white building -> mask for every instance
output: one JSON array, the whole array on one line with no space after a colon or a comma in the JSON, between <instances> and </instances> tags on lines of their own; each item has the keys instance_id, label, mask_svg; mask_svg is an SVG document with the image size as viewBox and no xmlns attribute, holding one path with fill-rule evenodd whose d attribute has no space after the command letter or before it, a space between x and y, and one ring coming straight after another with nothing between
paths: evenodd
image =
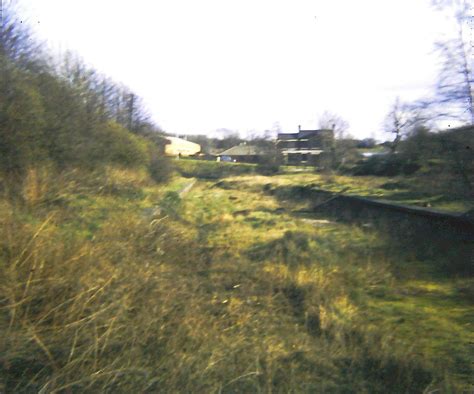
<instances>
[{"instance_id":1,"label":"white building","mask_svg":"<svg viewBox=\"0 0 474 394\"><path fill-rule=\"evenodd\" d=\"M165 154L168 156L190 156L198 153L201 151L201 147L199 144L188 141L187 140L175 137L165 137L168 142L165 146Z\"/></svg>"}]
</instances>

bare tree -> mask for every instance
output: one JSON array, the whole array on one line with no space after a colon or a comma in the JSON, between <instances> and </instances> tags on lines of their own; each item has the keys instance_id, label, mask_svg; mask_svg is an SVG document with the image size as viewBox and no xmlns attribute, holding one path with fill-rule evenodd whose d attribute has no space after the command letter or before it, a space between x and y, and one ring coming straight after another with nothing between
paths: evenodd
<instances>
[{"instance_id":1,"label":"bare tree","mask_svg":"<svg viewBox=\"0 0 474 394\"><path fill-rule=\"evenodd\" d=\"M401 140L403 135L407 133L409 128L412 124L411 114L401 103L399 98L397 97L390 111L386 117L384 124L384 128L386 132L394 134L394 139L390 147L392 153L394 153L398 146Z\"/></svg>"},{"instance_id":2,"label":"bare tree","mask_svg":"<svg viewBox=\"0 0 474 394\"><path fill-rule=\"evenodd\" d=\"M31 30L25 22L18 17L19 11L17 2L12 1L0 3L0 59L3 72L7 66L6 60L15 63L16 68L26 69L32 71L42 70L46 68L46 56L43 45L33 38Z\"/></svg>"},{"instance_id":3,"label":"bare tree","mask_svg":"<svg viewBox=\"0 0 474 394\"><path fill-rule=\"evenodd\" d=\"M218 139L216 141L216 148L222 150L228 149L236 145L240 144L243 140L239 135L238 131L224 128L216 129L216 134L218 135Z\"/></svg>"},{"instance_id":4,"label":"bare tree","mask_svg":"<svg viewBox=\"0 0 474 394\"><path fill-rule=\"evenodd\" d=\"M135 133L140 133L144 131L151 122L150 116L147 111L142 99L138 96L132 92L129 92L126 99L127 115L127 126L129 130Z\"/></svg>"},{"instance_id":5,"label":"bare tree","mask_svg":"<svg viewBox=\"0 0 474 394\"><path fill-rule=\"evenodd\" d=\"M330 111L325 111L322 115L319 120L319 127L322 129L329 129L334 131L335 137L339 139L343 139L346 133L349 128L349 123L337 114L329 112Z\"/></svg>"},{"instance_id":6,"label":"bare tree","mask_svg":"<svg viewBox=\"0 0 474 394\"><path fill-rule=\"evenodd\" d=\"M457 119L469 123L474 124L473 85L474 84L472 55L472 43L468 42L466 31L466 26L473 17L469 12L471 7L466 0L434 0L433 5L439 9L452 11L458 27L457 36L453 39L435 44L440 55L441 61L441 66L434 98L423 102L421 106L428 107L436 107L437 117Z\"/></svg>"},{"instance_id":7,"label":"bare tree","mask_svg":"<svg viewBox=\"0 0 474 394\"><path fill-rule=\"evenodd\" d=\"M384 129L385 131L394 135L394 140L393 140L390 148L392 153L395 152L400 142L404 136L411 132L414 128L424 126L429 127L431 119L425 108L423 108L418 105L403 103L400 101L399 97L397 97L384 121Z\"/></svg>"},{"instance_id":8,"label":"bare tree","mask_svg":"<svg viewBox=\"0 0 474 394\"><path fill-rule=\"evenodd\" d=\"M330 162L326 166L335 170L340 170L345 165L353 161L357 155L356 144L347 133L349 127L349 123L339 115L328 111L325 111L319 119L319 126L321 129L332 130L334 134L327 141L330 153L328 157Z\"/></svg>"}]
</instances>

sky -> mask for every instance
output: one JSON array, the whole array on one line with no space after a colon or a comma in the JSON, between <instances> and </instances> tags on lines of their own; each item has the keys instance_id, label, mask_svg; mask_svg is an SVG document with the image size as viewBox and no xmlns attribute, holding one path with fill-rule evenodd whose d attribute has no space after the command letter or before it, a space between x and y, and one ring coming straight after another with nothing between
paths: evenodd
<instances>
[{"instance_id":1,"label":"sky","mask_svg":"<svg viewBox=\"0 0 474 394\"><path fill-rule=\"evenodd\" d=\"M319 118L324 111L334 112L349 122L349 133L355 137L384 139L383 120L398 95L401 101L409 101L429 95L433 90L439 64L433 44L453 34L455 26L447 15L432 8L429 0L154 0L17 0L24 14L40 40L46 41L53 52L60 53L71 50L79 54L85 62L117 81L125 84L143 99L153 119L164 131L174 134L214 134L216 129L238 130L243 136L278 127L285 132L295 132L300 124L304 129L317 128Z\"/></svg>"}]
</instances>

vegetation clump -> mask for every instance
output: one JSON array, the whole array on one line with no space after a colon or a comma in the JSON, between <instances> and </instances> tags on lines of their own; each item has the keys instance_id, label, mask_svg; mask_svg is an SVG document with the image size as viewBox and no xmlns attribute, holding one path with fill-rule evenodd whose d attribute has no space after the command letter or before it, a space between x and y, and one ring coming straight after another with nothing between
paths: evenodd
<instances>
[{"instance_id":1,"label":"vegetation clump","mask_svg":"<svg viewBox=\"0 0 474 394\"><path fill-rule=\"evenodd\" d=\"M166 180L170 171L159 146L148 137L158 131L148 119L145 110L134 93L85 66L80 60L69 53L58 66L49 65L48 56L35 42L25 24L19 22L10 8L4 7L0 35L1 96L0 111L0 172L4 189L11 191L14 197L18 197L19 186L31 169L46 167L61 171L73 168L93 170L110 165L132 168L147 168L159 182Z\"/></svg>"},{"instance_id":2,"label":"vegetation clump","mask_svg":"<svg viewBox=\"0 0 474 394\"><path fill-rule=\"evenodd\" d=\"M176 169L182 176L189 177L195 177L208 180L217 180L231 175L250 174L254 172L255 168L255 164L217 162L196 160L188 159L184 159L176 162Z\"/></svg>"}]
</instances>

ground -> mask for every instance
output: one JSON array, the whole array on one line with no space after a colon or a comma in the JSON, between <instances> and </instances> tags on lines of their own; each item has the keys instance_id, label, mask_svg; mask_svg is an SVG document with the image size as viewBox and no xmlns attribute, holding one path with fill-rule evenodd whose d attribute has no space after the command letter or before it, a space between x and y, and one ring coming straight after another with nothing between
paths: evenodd
<instances>
[{"instance_id":1,"label":"ground","mask_svg":"<svg viewBox=\"0 0 474 394\"><path fill-rule=\"evenodd\" d=\"M266 185L282 186L315 183L336 189L349 187L361 193L384 179L340 178L298 173L269 176L250 175L246 165L242 174L236 175L232 167L211 180L209 169L198 171L200 178L175 176L167 185L156 185L140 172L112 168L93 177L53 177L51 196L42 197L32 185L23 208L1 200L1 258L5 275L0 281L1 300L0 383L8 391L65 390L131 392L428 392L432 391L461 392L472 389L473 278L445 272L438 261L422 260L409 250L393 246L388 238L373 227L360 226L307 212L308 202L288 195L269 194Z\"/></svg>"},{"instance_id":2,"label":"ground","mask_svg":"<svg viewBox=\"0 0 474 394\"><path fill-rule=\"evenodd\" d=\"M218 250L219 257L212 267L229 268L228 263L241 265L234 277L227 276L227 282L239 284L239 291L232 290L220 296L238 305L245 304L252 296L240 282L241 271L261 275L276 282L275 286L288 286L306 294L295 309L302 308L302 314L318 307L321 324L347 326L356 320L355 327L369 337L372 330L384 337L382 346L396 346L393 351L418 356L435 369L445 369L454 381L467 383L470 370L473 315L472 308L472 280L454 276L449 277L430 266L430 261L417 261L414 257L386 247L387 239L373 231L342 223L298 215L295 211L301 207L291 201L282 201L263 193L262 185L290 185L312 183L330 190L339 190L350 187L350 192L370 196L387 194L385 189L368 188L376 184L388 183L385 179L337 177L328 180L321 176L304 174L289 174L270 177L248 175L231 177L219 182L199 182L185 200L183 215L196 226L207 229L206 240L211 248ZM342 285L341 294L327 297L332 300L321 307L321 298L326 298L320 287ZM331 283L333 275L345 277ZM316 297L314 305L304 297Z\"/></svg>"}]
</instances>

